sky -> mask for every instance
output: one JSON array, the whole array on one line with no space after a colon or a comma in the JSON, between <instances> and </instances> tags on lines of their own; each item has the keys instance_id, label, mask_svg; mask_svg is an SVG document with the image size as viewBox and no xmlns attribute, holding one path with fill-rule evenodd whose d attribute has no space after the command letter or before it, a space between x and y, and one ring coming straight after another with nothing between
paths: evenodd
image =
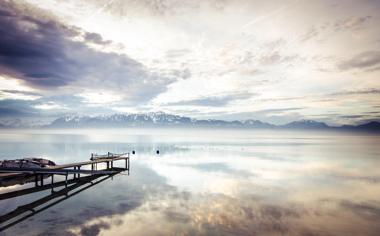
<instances>
[{"instance_id":1,"label":"sky","mask_svg":"<svg viewBox=\"0 0 380 236\"><path fill-rule=\"evenodd\" d=\"M159 111L203 119L210 118L230 120L256 119L277 124L304 119L321 121L331 124L351 124L380 119L380 0L320 0L316 1L296 0L134 0L94 0L90 1L74 0L28 0L12 1L2 0L0 4L0 120L41 120L52 119L68 114L91 115L122 113L141 113Z\"/></svg>"}]
</instances>

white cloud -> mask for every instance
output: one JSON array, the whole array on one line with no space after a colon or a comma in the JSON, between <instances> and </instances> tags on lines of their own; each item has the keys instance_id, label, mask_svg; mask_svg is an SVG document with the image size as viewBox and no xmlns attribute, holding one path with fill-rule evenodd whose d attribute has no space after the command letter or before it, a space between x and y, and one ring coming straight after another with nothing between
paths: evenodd
<instances>
[{"instance_id":1,"label":"white cloud","mask_svg":"<svg viewBox=\"0 0 380 236\"><path fill-rule=\"evenodd\" d=\"M62 110L62 109L64 110L69 109L65 106L63 106L53 102L49 102L45 103L39 104L33 106L34 108L42 110Z\"/></svg>"},{"instance_id":2,"label":"white cloud","mask_svg":"<svg viewBox=\"0 0 380 236\"><path fill-rule=\"evenodd\" d=\"M83 98L85 103L91 106L104 105L111 104L119 101L123 98L118 94L112 93L113 92L103 91L88 91L79 94L76 96Z\"/></svg>"}]
</instances>

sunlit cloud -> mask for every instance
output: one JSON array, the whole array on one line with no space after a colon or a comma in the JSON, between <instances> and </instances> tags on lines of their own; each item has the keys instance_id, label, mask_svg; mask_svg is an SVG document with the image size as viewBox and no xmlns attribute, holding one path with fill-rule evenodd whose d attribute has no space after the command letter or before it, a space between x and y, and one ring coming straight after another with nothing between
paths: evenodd
<instances>
[{"instance_id":1,"label":"sunlit cloud","mask_svg":"<svg viewBox=\"0 0 380 236\"><path fill-rule=\"evenodd\" d=\"M53 102L47 102L49 103L44 103L36 105L33 107L35 108L43 110L56 110L60 109L60 110L64 109L62 110L68 109L67 107L63 106L60 105Z\"/></svg>"},{"instance_id":2,"label":"sunlit cloud","mask_svg":"<svg viewBox=\"0 0 380 236\"><path fill-rule=\"evenodd\" d=\"M89 105L98 105L111 104L117 102L121 100L121 96L118 96L120 95L109 92L103 91L97 91L99 92L93 91L95 92L85 92L78 95L77 96L85 99L83 101Z\"/></svg>"}]
</instances>

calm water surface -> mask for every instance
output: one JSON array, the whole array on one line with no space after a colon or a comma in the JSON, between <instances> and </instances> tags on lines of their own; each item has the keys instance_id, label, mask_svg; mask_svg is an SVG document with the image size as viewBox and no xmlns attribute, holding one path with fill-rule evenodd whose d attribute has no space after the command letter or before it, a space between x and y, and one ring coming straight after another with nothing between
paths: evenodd
<instances>
[{"instance_id":1,"label":"calm water surface","mask_svg":"<svg viewBox=\"0 0 380 236\"><path fill-rule=\"evenodd\" d=\"M0 130L0 159L6 159L35 156L51 159L59 164L88 160L91 153L122 152L136 150L136 155L131 157L131 174L121 173L91 186L90 182L82 187L90 186L77 194L52 206L45 202L38 208L43 210L2 231L0 235L380 235L380 136L360 134L341 133L283 132L230 130L164 129L116 129L110 130L17 130ZM4 215L22 206L50 195L52 190L48 190L0 201L0 215ZM4 188L0 188L0 194L34 186L32 183ZM161 154L154 154L158 148ZM9 222L20 219L21 215ZM91 182L96 183L100 178Z\"/></svg>"}]
</instances>

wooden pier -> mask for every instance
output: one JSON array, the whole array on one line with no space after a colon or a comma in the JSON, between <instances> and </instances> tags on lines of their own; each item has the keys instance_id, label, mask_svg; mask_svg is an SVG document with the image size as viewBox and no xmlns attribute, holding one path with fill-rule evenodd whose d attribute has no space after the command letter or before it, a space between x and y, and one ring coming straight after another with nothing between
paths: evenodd
<instances>
[{"instance_id":1,"label":"wooden pier","mask_svg":"<svg viewBox=\"0 0 380 236\"><path fill-rule=\"evenodd\" d=\"M130 154L126 153L116 154L108 152L106 155L91 154L91 158L90 161L79 162L53 166L42 168L18 168L0 167L0 177L4 177L9 178L26 175L31 176L35 176L35 186L43 186L44 182L44 176L51 176L51 184L55 183L54 182L54 175L65 175L66 186L67 184L69 175L73 175L73 179L80 178L80 174L93 175L109 175L118 173L122 171L127 171L129 176L130 164ZM125 160L125 168L114 168L114 161ZM104 170L98 170L98 164L105 163L107 168ZM81 169L82 167L91 165L91 169Z\"/></svg>"},{"instance_id":2,"label":"wooden pier","mask_svg":"<svg viewBox=\"0 0 380 236\"><path fill-rule=\"evenodd\" d=\"M36 168L12 167L0 167L0 178L5 179L9 181L21 183L35 182L35 186L7 192L0 193L0 200L4 200L44 191L50 189L51 193L27 204L19 206L15 209L3 215L0 215L0 233L5 230L69 198L110 178L121 172L126 171L129 176L130 164L130 153L115 154L109 152L105 155L91 154L91 159L88 161ZM115 161L125 161L122 168L114 166ZM65 179L60 178L54 183L54 175L64 175ZM104 163L106 168L102 169L98 169L98 164ZM51 183L44 183L44 179L51 177ZM73 178L67 179L70 174ZM86 176L80 176L81 174Z\"/></svg>"}]
</instances>

